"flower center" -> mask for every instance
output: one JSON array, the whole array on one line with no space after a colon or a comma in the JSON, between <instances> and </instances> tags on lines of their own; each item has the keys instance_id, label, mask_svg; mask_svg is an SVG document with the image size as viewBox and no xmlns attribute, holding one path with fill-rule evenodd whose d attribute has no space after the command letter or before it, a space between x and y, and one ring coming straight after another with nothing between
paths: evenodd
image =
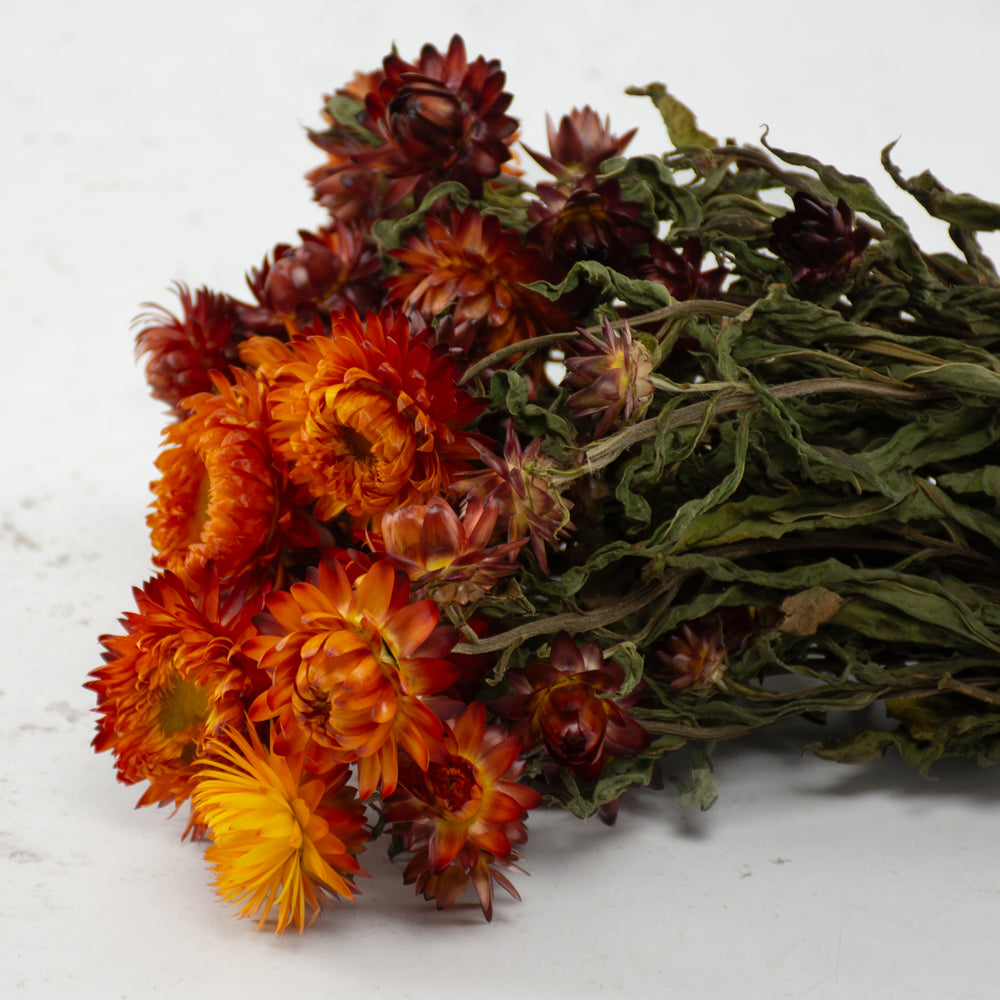
<instances>
[{"instance_id":1,"label":"flower center","mask_svg":"<svg viewBox=\"0 0 1000 1000\"><path fill-rule=\"evenodd\" d=\"M583 682L573 680L555 684L548 691L543 702L540 722L545 741L549 749L565 760L574 761L581 760L599 749L605 738L607 718L604 706L592 686Z\"/></svg>"},{"instance_id":2,"label":"flower center","mask_svg":"<svg viewBox=\"0 0 1000 1000\"><path fill-rule=\"evenodd\" d=\"M398 414L397 401L377 387L361 385L346 388L337 394L334 404L327 416L326 424L333 439L333 450L339 459L369 476L377 469L379 480L390 479L405 482L411 471L410 465L416 446L412 426Z\"/></svg>"},{"instance_id":3,"label":"flower center","mask_svg":"<svg viewBox=\"0 0 1000 1000\"><path fill-rule=\"evenodd\" d=\"M476 810L482 800L482 790L478 783L476 770L470 762L462 758L451 757L448 764L430 763L427 773L431 788L439 805L454 818L463 818Z\"/></svg>"},{"instance_id":4,"label":"flower center","mask_svg":"<svg viewBox=\"0 0 1000 1000\"><path fill-rule=\"evenodd\" d=\"M462 99L445 86L434 81L429 80L401 87L397 95L388 104L389 128L393 139L412 161L428 167L446 166L453 162L460 147L464 146L467 135L469 108Z\"/></svg>"},{"instance_id":5,"label":"flower center","mask_svg":"<svg viewBox=\"0 0 1000 1000\"><path fill-rule=\"evenodd\" d=\"M162 691L158 717L159 728L165 737L184 743L180 754L184 760L193 759L198 738L201 734L209 717L209 701L205 687L175 675Z\"/></svg>"},{"instance_id":6,"label":"flower center","mask_svg":"<svg viewBox=\"0 0 1000 1000\"><path fill-rule=\"evenodd\" d=\"M345 425L340 428L340 443L355 462L367 465L373 461L372 450L372 442L361 433L350 426Z\"/></svg>"}]
</instances>

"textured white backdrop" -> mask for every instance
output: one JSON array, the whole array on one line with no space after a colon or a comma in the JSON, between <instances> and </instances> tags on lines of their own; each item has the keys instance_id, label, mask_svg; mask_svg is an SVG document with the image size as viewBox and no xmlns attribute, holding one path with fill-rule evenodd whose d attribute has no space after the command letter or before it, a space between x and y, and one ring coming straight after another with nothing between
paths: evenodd
<instances>
[{"instance_id":1,"label":"textured white backdrop","mask_svg":"<svg viewBox=\"0 0 1000 1000\"><path fill-rule=\"evenodd\" d=\"M162 417L131 358L130 321L145 299L167 303L173 278L242 294L244 274L273 244L321 221L301 174L323 158L305 139L302 126L318 124L321 95L379 62L395 39L404 57L461 31L471 53L502 59L527 143L544 146L544 117L589 101L622 131L638 123L637 153L665 149L662 126L648 102L622 95L626 86L664 80L713 133L756 143L766 122L773 142L876 179L880 147L900 136L894 157L907 176L930 167L947 186L1000 201L998 104L1000 12L995 0L817 5L762 0L452 3L173 0L170 4L0 0L0 290L5 384L0 395L0 603L5 641L0 662L0 994L4 997L236 997L245 995L413 998L576 996L798 998L817 1000L879 996L965 1000L996 997L995 929L1000 925L1000 872L996 848L1000 775L962 762L943 765L930 783L890 760L856 771L798 755L810 732L792 728L717 753L721 800L708 814L680 811L665 792L633 795L614 830L559 814L532 816L520 904L501 899L492 926L471 905L440 914L417 899L377 848L364 861L373 875L357 905L335 908L302 938L255 933L214 899L198 846L179 842L184 818L132 807L140 791L115 785L110 757L90 753L92 696L80 686L98 661L98 639L132 603L130 590L151 572L144 516ZM931 249L943 249L946 236L886 180L877 185Z\"/></svg>"}]
</instances>

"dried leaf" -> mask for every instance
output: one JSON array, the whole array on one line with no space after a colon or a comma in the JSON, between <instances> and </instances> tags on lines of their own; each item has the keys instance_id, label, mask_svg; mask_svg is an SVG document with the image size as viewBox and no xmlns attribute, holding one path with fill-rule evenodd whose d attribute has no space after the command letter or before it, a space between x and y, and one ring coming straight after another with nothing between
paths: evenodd
<instances>
[{"instance_id":1,"label":"dried leaf","mask_svg":"<svg viewBox=\"0 0 1000 1000\"><path fill-rule=\"evenodd\" d=\"M895 145L894 141L882 150L882 163L896 184L911 195L933 216L963 229L978 231L994 231L1000 228L1000 205L982 200L970 194L950 192L931 172L927 171L906 180L891 160L890 154Z\"/></svg>"},{"instance_id":2,"label":"dried leaf","mask_svg":"<svg viewBox=\"0 0 1000 1000\"><path fill-rule=\"evenodd\" d=\"M636 87L627 89L627 93L637 96L647 96L654 102L666 125L671 142L677 147L697 146L709 148L717 146L718 142L715 138L704 132L698 127L695 115L689 108L669 93L662 83L652 83L643 88Z\"/></svg>"},{"instance_id":3,"label":"dried leaf","mask_svg":"<svg viewBox=\"0 0 1000 1000\"><path fill-rule=\"evenodd\" d=\"M777 626L781 631L801 636L814 635L819 626L832 618L844 603L845 599L838 594L821 586L815 586L785 598L779 607L785 616Z\"/></svg>"}]
</instances>

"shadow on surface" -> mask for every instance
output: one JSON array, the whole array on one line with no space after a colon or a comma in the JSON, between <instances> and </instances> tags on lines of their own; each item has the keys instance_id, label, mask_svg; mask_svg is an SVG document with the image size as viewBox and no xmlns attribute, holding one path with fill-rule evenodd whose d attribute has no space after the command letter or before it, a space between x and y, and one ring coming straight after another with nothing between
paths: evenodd
<instances>
[{"instance_id":1,"label":"shadow on surface","mask_svg":"<svg viewBox=\"0 0 1000 1000\"><path fill-rule=\"evenodd\" d=\"M798 783L794 794L814 796L833 795L846 797L874 793L916 797L963 797L984 802L1000 800L1000 770L981 766L972 758L948 758L934 762L925 775L911 768L892 750L883 758L864 764L844 764L823 760L802 749L811 742L837 738L865 728L886 728L886 720L882 710L874 708L865 713L838 713L839 718L832 715L826 725L817 725L805 720L792 720L751 736L717 746L713 759L722 786L721 793L724 797L727 783L744 778L753 770L778 767L802 770L804 781Z\"/></svg>"}]
</instances>

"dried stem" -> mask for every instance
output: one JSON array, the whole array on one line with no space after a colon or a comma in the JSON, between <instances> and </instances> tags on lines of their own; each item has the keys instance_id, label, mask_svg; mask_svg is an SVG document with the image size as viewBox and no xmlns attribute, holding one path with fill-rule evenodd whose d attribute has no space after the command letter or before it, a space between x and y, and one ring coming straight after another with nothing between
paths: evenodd
<instances>
[{"instance_id":1,"label":"dried stem","mask_svg":"<svg viewBox=\"0 0 1000 1000\"><path fill-rule=\"evenodd\" d=\"M629 318L618 319L611 322L612 328L620 328L628 324L633 327L658 322L667 322L696 315L704 315L720 317L736 317L747 307L721 300L690 300L675 303L657 310ZM596 333L601 331L602 325L598 324L571 331L548 334L506 345L468 367L458 384L465 384L487 370L512 357L531 353L549 347L562 344L579 336L580 332Z\"/></svg>"},{"instance_id":2,"label":"dried stem","mask_svg":"<svg viewBox=\"0 0 1000 1000\"><path fill-rule=\"evenodd\" d=\"M658 419L651 418L625 428L621 431L584 449L581 465L575 469L556 473L560 478L573 479L599 471L612 463L628 449L661 433L668 433L680 427L700 423L709 407L713 407L718 415L759 405L761 399L751 387L735 383L713 399L690 404L674 410L660 428ZM799 398L818 393L833 392L913 402L928 398L933 394L900 381L882 380L867 380L829 377L799 380L770 387L769 394L778 399ZM694 384L684 387L684 392L697 392L700 386Z\"/></svg>"},{"instance_id":3,"label":"dried stem","mask_svg":"<svg viewBox=\"0 0 1000 1000\"><path fill-rule=\"evenodd\" d=\"M614 602L591 612L565 613L526 623L508 631L473 642L460 643L454 647L454 652L461 655L472 655L491 652L513 647L534 636L552 634L565 630L571 633L585 632L606 626L642 609L673 586L672 576L642 587Z\"/></svg>"}]
</instances>

